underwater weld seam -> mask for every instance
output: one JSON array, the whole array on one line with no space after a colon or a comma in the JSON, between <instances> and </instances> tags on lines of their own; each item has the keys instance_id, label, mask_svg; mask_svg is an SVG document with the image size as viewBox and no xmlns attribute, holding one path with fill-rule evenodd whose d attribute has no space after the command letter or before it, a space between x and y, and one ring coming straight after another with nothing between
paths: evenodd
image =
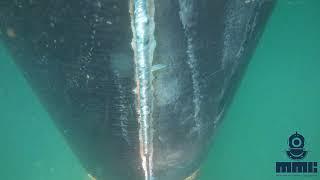
<instances>
[{"instance_id":1,"label":"underwater weld seam","mask_svg":"<svg viewBox=\"0 0 320 180\"><path fill-rule=\"evenodd\" d=\"M139 129L139 141L140 155L142 163L143 172L146 180L150 180L153 179L153 135L152 126L153 122L152 115L153 94L152 83L152 67L153 55L156 44L154 37L154 30L155 26L154 19L154 0L130 0L130 7L131 23L133 35L132 46L134 52L135 74L136 89L135 90L136 104L136 108L138 117Z\"/></svg>"}]
</instances>

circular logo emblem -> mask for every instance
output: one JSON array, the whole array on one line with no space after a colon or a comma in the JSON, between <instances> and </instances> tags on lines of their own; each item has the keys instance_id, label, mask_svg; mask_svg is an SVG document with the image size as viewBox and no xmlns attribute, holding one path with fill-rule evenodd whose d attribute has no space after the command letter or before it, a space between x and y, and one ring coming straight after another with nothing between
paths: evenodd
<instances>
[{"instance_id":1,"label":"circular logo emblem","mask_svg":"<svg viewBox=\"0 0 320 180\"><path fill-rule=\"evenodd\" d=\"M304 150L304 137L302 135L297 132L296 133L290 136L288 142L289 148L287 152L288 157L294 160L298 160L303 159L306 155L307 153L308 152Z\"/></svg>"}]
</instances>

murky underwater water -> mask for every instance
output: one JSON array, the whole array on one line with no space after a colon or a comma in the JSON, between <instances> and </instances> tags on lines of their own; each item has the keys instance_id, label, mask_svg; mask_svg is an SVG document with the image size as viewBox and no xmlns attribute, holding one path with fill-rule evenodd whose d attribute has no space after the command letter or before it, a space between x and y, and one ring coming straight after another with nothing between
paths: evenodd
<instances>
[{"instance_id":1,"label":"murky underwater water","mask_svg":"<svg viewBox=\"0 0 320 180\"><path fill-rule=\"evenodd\" d=\"M201 180L219 180L252 179L268 180L275 179L284 180L303 179L316 180L320 179L320 174L312 176L276 176L275 167L275 162L289 160L285 153L287 146L287 138L296 131L302 133L306 139L306 147L309 152L305 160L320 162L320 31L320 0L279 0L277 5L266 27L265 31L255 54L249 66L232 104L214 139L209 156L201 170ZM89 179L86 173L60 134L19 71L14 64L8 52L1 46L0 55L0 131L0 179L13 180L82 180Z\"/></svg>"}]
</instances>

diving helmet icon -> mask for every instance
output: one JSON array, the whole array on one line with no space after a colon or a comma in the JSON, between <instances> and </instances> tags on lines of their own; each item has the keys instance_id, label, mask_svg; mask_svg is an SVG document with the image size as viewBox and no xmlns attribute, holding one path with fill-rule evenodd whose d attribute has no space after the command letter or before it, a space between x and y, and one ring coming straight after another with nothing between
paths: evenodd
<instances>
[{"instance_id":1,"label":"diving helmet icon","mask_svg":"<svg viewBox=\"0 0 320 180\"><path fill-rule=\"evenodd\" d=\"M289 143L289 148L287 152L288 157L294 160L298 160L302 159L306 156L307 152L307 151L304 150L304 137L300 134L297 131L296 133L290 136L289 138L288 145Z\"/></svg>"}]
</instances>

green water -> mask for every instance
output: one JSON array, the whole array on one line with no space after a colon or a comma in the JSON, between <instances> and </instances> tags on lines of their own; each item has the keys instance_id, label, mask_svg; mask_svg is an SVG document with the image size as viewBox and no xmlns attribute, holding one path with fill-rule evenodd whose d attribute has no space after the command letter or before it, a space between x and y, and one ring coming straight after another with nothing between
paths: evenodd
<instances>
[{"instance_id":1,"label":"green water","mask_svg":"<svg viewBox=\"0 0 320 180\"><path fill-rule=\"evenodd\" d=\"M0 180L85 180L87 176L76 158L72 153L62 136L55 127L49 116L45 110L41 105L22 75L18 70L7 52L3 51L3 46L0 51L0 113L0 140L1 144L0 153Z\"/></svg>"},{"instance_id":2,"label":"green water","mask_svg":"<svg viewBox=\"0 0 320 180\"><path fill-rule=\"evenodd\" d=\"M311 151L305 160L314 161L320 161L320 34L320 20L316 20L320 17L320 0L298 0L294 1L280 0L276 7L240 87L224 121L221 125L216 137L209 157L202 170L202 180L234 180L238 179L261 180L270 180L274 179L285 180L300 180L304 179L313 180L320 180L320 175L309 177L300 176L276 177L275 172L275 161L289 161L284 152L287 148L287 137L296 131L302 132L306 139L306 145Z\"/></svg>"},{"instance_id":3,"label":"green water","mask_svg":"<svg viewBox=\"0 0 320 180\"><path fill-rule=\"evenodd\" d=\"M305 161L320 161L320 37L320 0L279 0L258 47L232 104L214 139L213 145L208 158L201 170L201 180L235 180L240 179L257 180L271 180L275 179L284 180L320 180L320 173L316 176L275 176L275 161L288 161L286 154L288 136L297 131L303 134L306 139L306 148L310 151ZM40 104L20 72L16 68L9 54L1 46L0 54L0 180L86 180L88 177L60 134L56 129L45 110Z\"/></svg>"}]
</instances>

